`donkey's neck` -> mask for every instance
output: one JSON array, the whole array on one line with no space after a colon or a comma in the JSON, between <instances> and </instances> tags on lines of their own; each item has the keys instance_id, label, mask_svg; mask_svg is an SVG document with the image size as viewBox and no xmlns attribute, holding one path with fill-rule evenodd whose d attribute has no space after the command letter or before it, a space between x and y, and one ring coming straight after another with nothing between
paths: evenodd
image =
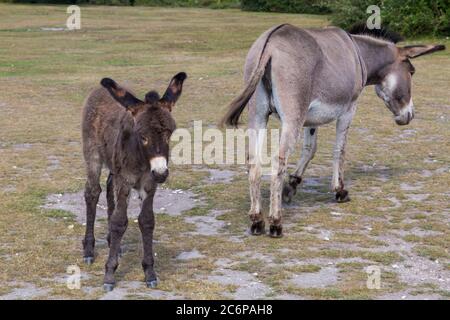
<instances>
[{"instance_id":1,"label":"donkey's neck","mask_svg":"<svg viewBox=\"0 0 450 320\"><path fill-rule=\"evenodd\" d=\"M382 79L382 70L387 66L395 61L396 57L395 45L392 43L367 36L355 35L351 36L358 47L361 57L361 59L365 65L367 77L365 85L370 85L379 84Z\"/></svg>"}]
</instances>

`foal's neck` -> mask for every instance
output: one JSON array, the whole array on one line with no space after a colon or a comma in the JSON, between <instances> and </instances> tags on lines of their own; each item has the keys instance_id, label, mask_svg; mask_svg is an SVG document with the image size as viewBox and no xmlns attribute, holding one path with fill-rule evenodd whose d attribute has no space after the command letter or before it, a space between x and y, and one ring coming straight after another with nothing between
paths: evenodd
<instances>
[{"instance_id":1,"label":"foal's neck","mask_svg":"<svg viewBox=\"0 0 450 320\"><path fill-rule=\"evenodd\" d=\"M382 79L381 72L384 68L395 61L396 57L396 53L395 44L368 36L356 35L351 35L359 49L361 57L366 69L367 79L365 85L372 85L379 84Z\"/></svg>"}]
</instances>

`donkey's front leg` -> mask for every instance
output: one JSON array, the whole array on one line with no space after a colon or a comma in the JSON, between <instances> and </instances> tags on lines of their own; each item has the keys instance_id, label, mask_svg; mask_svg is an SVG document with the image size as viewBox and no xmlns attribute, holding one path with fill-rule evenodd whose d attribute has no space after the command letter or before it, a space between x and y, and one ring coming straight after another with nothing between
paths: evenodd
<instances>
[{"instance_id":1,"label":"donkey's front leg","mask_svg":"<svg viewBox=\"0 0 450 320\"><path fill-rule=\"evenodd\" d=\"M115 177L114 184L116 199L116 205L110 219L109 227L110 241L109 255L105 266L104 289L107 291L111 291L114 287L115 284L114 273L118 266L118 262L121 240L128 224L127 211L128 200L130 192L130 186L122 179Z\"/></svg>"},{"instance_id":2,"label":"donkey's front leg","mask_svg":"<svg viewBox=\"0 0 450 320\"><path fill-rule=\"evenodd\" d=\"M271 237L278 238L282 236L282 222L281 220L282 216L281 212L282 208L282 195L283 183L285 175L289 153L295 144L298 137L298 124L294 123L284 124L282 126L279 150L278 154L273 158L271 184L271 198L269 218L270 226L269 234Z\"/></svg>"},{"instance_id":3,"label":"donkey's front leg","mask_svg":"<svg viewBox=\"0 0 450 320\"><path fill-rule=\"evenodd\" d=\"M143 241L143 246L144 256L142 262L142 266L144 270L147 287L154 288L157 286L157 278L154 269L153 240L153 234L155 223L153 208L153 199L156 188L156 186L148 192L143 192L145 195L142 205L141 211L138 219Z\"/></svg>"},{"instance_id":4,"label":"donkey's front leg","mask_svg":"<svg viewBox=\"0 0 450 320\"><path fill-rule=\"evenodd\" d=\"M350 201L350 198L348 194L348 191L344 189L344 170L345 150L347 139L348 131L356 109L356 104L353 104L349 110L338 118L336 126L336 140L333 155L333 166L332 191L336 193L336 198L337 202L341 203Z\"/></svg>"}]
</instances>

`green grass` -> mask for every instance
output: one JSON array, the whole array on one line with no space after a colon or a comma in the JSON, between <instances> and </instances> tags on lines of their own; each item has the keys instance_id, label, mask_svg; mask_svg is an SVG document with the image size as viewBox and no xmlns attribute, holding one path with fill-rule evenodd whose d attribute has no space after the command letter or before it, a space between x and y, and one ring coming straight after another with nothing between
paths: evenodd
<instances>
[{"instance_id":1,"label":"green grass","mask_svg":"<svg viewBox=\"0 0 450 320\"><path fill-rule=\"evenodd\" d=\"M81 261L81 241L85 228L74 222L70 213L57 210L48 211L40 208L49 193L77 192L83 188L85 175L80 142L80 123L82 104L89 91L105 76L130 84L140 96L151 89L164 90L173 74L184 70L189 76L174 112L178 127L192 129L192 120L203 120L203 126L215 124L229 101L242 88L242 68L247 51L256 37L273 25L287 22L304 27L320 27L329 24L325 16L254 13L226 10L113 7L82 7L82 29L74 32L42 31L42 27L63 27L67 17L64 6L33 6L0 4L0 78L2 115L0 122L0 286L2 294L11 289L14 281L26 281L52 291L47 296L73 299L100 298L103 294L101 288L107 245L101 244L96 247L98 257L94 265L86 268ZM229 268L251 273L258 272L257 280L272 288L274 295L288 293L320 299L367 299L410 287L401 282L396 273L384 272L382 290L367 290L364 267L373 264L385 267L408 260L409 254L426 259L441 259L444 270L448 273L448 226L450 178L449 85L449 50L416 60L413 92L417 116L409 127L398 127L370 87L363 95L350 133L347 151L346 176L352 201L338 206L327 191L331 173L331 163L334 128L330 125L319 129L319 150L305 176L319 179L321 185L310 188L316 193L301 188L293 200L296 206L285 210L285 237L279 240L262 237L243 237L248 222L247 211L249 207L248 184L243 169L237 166L225 167L238 172L230 184L204 184L207 173L184 166L172 166L167 187L189 189L196 193L202 205L176 218L158 214L155 235L156 266L161 290L192 299L223 298L238 288L208 281L207 277L217 271L216 260L225 257L236 263ZM143 276L140 264L142 247L138 225L131 222L123 241L128 247L117 273L117 281L141 281ZM320 272L327 260L335 263L341 277L336 284L325 288L298 289L287 281L295 274ZM222 235L191 237L194 226L183 221L186 216L207 214L210 209L225 210L221 218L227 225ZM61 277L70 264L78 264L89 277L82 285L95 288L88 292L68 289L54 278ZM411 233L403 238L414 247L408 254L392 247L383 237L399 230ZM205 257L181 262L175 259L178 253L198 249ZM407 201L406 193L428 193L430 197L420 202ZM106 223L101 220L96 229L96 239L106 239ZM48 171L48 156L58 156L60 168ZM441 232L441 236L417 236L412 232L417 229ZM419 183L423 186L420 191L403 191L399 185ZM268 182L263 182L264 212L268 209ZM139 298L147 289L143 286L129 293L128 298ZM250 256L239 256L243 251L270 257L272 262ZM398 138L407 128L417 132L411 139ZM449 40L427 38L424 42L449 44ZM30 149L16 150L13 146L23 143L33 144ZM284 268L284 264L295 259L304 263ZM326 241L321 234L324 230L330 232L330 240ZM390 200L392 196L402 202L397 208ZM330 211L342 212L340 217L330 216ZM372 171L363 170L363 165L374 165ZM356 257L364 262L345 262ZM233 241L232 236L242 237L242 242ZM298 158L297 151L290 161L294 163ZM270 127L276 127L278 122L270 120ZM424 170L431 172L431 176L422 174Z\"/></svg>"}]
</instances>

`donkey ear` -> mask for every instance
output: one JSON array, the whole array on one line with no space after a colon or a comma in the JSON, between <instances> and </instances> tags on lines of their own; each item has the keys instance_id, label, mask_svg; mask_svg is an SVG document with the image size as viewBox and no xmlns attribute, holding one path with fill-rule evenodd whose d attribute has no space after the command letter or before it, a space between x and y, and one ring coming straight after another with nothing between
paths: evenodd
<instances>
[{"instance_id":1,"label":"donkey ear","mask_svg":"<svg viewBox=\"0 0 450 320\"><path fill-rule=\"evenodd\" d=\"M414 58L431 53L442 50L446 50L444 45L413 45L411 46L407 46L400 48L400 54L405 56L408 58Z\"/></svg>"},{"instance_id":2,"label":"donkey ear","mask_svg":"<svg viewBox=\"0 0 450 320\"><path fill-rule=\"evenodd\" d=\"M128 109L132 109L136 106L143 103L142 101L137 98L132 94L125 89L120 86L113 80L109 78L103 78L100 83L104 88L106 88L113 98L123 106Z\"/></svg>"},{"instance_id":3,"label":"donkey ear","mask_svg":"<svg viewBox=\"0 0 450 320\"><path fill-rule=\"evenodd\" d=\"M184 80L187 78L187 74L183 72L180 72L173 77L166 91L163 96L160 100L161 106L166 108L171 112L173 107L180 96L182 92L182 88Z\"/></svg>"}]
</instances>

